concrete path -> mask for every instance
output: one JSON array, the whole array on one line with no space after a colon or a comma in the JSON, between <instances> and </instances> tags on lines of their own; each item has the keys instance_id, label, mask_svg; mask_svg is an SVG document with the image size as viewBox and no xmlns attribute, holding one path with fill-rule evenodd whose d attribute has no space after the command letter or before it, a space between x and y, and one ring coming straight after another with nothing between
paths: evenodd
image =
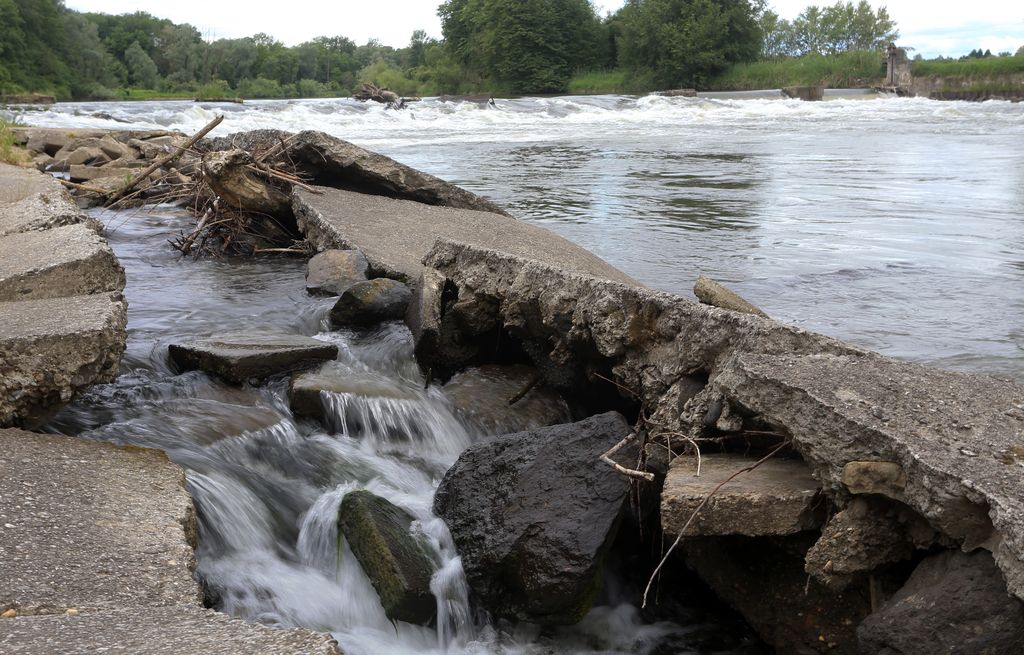
<instances>
[{"instance_id":1,"label":"concrete path","mask_svg":"<svg viewBox=\"0 0 1024 655\"><path fill-rule=\"evenodd\" d=\"M539 261L571 271L636 286L641 284L583 248L543 228L500 214L432 205L323 187L318 187L319 195L298 189L293 198L293 205L301 228L319 250L334 248L361 249L376 272L415 283L423 269L422 260L438 239L449 239Z\"/></svg>"},{"instance_id":2,"label":"concrete path","mask_svg":"<svg viewBox=\"0 0 1024 655\"><path fill-rule=\"evenodd\" d=\"M59 435L44 435L9 429L0 431L0 607L0 652L35 654L68 653L339 653L332 637L305 630L279 630L250 624L201 607L201 591L193 576L196 521L192 502L186 491L183 471L159 451L121 447Z\"/></svg>"}]
</instances>

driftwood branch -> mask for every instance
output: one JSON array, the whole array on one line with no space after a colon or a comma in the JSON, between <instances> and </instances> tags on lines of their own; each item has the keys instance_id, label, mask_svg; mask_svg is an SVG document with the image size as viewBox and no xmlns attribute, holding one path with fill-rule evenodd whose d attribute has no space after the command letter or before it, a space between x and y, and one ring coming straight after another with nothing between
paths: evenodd
<instances>
[{"instance_id":1,"label":"driftwood branch","mask_svg":"<svg viewBox=\"0 0 1024 655\"><path fill-rule=\"evenodd\" d=\"M527 394L541 382L542 376L538 374L534 374L521 389L508 399L508 405L510 406L514 405L524 398Z\"/></svg>"},{"instance_id":2,"label":"driftwood branch","mask_svg":"<svg viewBox=\"0 0 1024 655\"><path fill-rule=\"evenodd\" d=\"M156 161L136 176L109 198L105 204L109 207L130 192L143 180L157 170L176 160L186 151L220 124L224 119L224 115L219 115L193 136L185 143L179 146L171 153Z\"/></svg>"},{"instance_id":3,"label":"driftwood branch","mask_svg":"<svg viewBox=\"0 0 1024 655\"><path fill-rule=\"evenodd\" d=\"M611 458L615 454L629 443L635 440L637 436L635 432L632 432L606 452L600 456L600 460L608 464L617 471L626 476L645 480L649 482L653 482L656 476L651 473L625 468Z\"/></svg>"},{"instance_id":4,"label":"driftwood branch","mask_svg":"<svg viewBox=\"0 0 1024 655\"><path fill-rule=\"evenodd\" d=\"M98 188L76 183L66 180L57 178L59 182L66 187L84 192L102 195L106 195L109 191Z\"/></svg>"},{"instance_id":5,"label":"driftwood branch","mask_svg":"<svg viewBox=\"0 0 1024 655\"><path fill-rule=\"evenodd\" d=\"M709 501L720 489L740 475L754 470L774 456L784 448L789 446L791 442L787 440L779 445L765 456L753 464L738 470L720 483L705 496L690 515L672 544L665 553L657 566L652 573L645 588L643 596L642 608L646 608L649 592L655 580L671 554L681 541L684 535L696 517Z\"/></svg>"}]
</instances>

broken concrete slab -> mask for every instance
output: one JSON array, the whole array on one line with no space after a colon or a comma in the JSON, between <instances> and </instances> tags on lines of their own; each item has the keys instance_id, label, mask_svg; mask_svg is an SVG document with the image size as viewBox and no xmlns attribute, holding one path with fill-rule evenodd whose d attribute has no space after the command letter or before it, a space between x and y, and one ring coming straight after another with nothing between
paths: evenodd
<instances>
[{"instance_id":1,"label":"broken concrete slab","mask_svg":"<svg viewBox=\"0 0 1024 655\"><path fill-rule=\"evenodd\" d=\"M267 163L283 157L315 184L410 200L425 204L477 210L505 214L501 208L488 200L433 176L409 167L383 155L367 150L348 142L318 131L305 131L293 134L277 130L254 130L249 132L204 140L200 145L210 151L219 151L240 148L258 155L274 149L278 152Z\"/></svg>"},{"instance_id":2,"label":"broken concrete slab","mask_svg":"<svg viewBox=\"0 0 1024 655\"><path fill-rule=\"evenodd\" d=\"M1024 443L1024 386L982 376L938 370L874 355L857 357L836 354L774 355L744 353L712 383L728 398L789 431L796 446L828 490L843 494L843 472L849 462L878 461L898 463L906 477L903 487L877 488L920 513L938 530L968 550L981 546L991 549L1012 593L1024 597L1024 458L1009 457Z\"/></svg>"},{"instance_id":3,"label":"broken concrete slab","mask_svg":"<svg viewBox=\"0 0 1024 655\"><path fill-rule=\"evenodd\" d=\"M193 606L176 605L159 607L145 607L72 615L4 618L0 630L0 650L9 655L92 655L99 653L126 655L236 655L240 653L272 653L276 655L342 655L336 642L330 635L306 630L271 627L250 623L215 611Z\"/></svg>"},{"instance_id":4,"label":"broken concrete slab","mask_svg":"<svg viewBox=\"0 0 1024 655\"><path fill-rule=\"evenodd\" d=\"M293 194L293 205L300 228L319 250L330 248L359 249L365 254L376 274L403 280L410 283L416 282L422 272L422 260L438 239L455 239L478 246L546 262L571 271L640 286L638 282L586 250L547 230L500 214L427 205L421 203L335 189L318 188L319 194L297 189Z\"/></svg>"},{"instance_id":5,"label":"broken concrete slab","mask_svg":"<svg viewBox=\"0 0 1024 655\"><path fill-rule=\"evenodd\" d=\"M115 166L98 166L82 164L71 164L69 167L69 176L72 181L77 182L86 182L103 178L119 178L123 184L132 179L140 172L134 168Z\"/></svg>"},{"instance_id":6,"label":"broken concrete slab","mask_svg":"<svg viewBox=\"0 0 1024 655\"><path fill-rule=\"evenodd\" d=\"M289 388L289 402L294 415L318 419L324 418L323 392L338 394L352 394L366 397L411 400L416 399L418 390L398 384L395 380L368 369L356 369L342 362L332 361L323 364L314 369L293 375Z\"/></svg>"},{"instance_id":7,"label":"broken concrete slab","mask_svg":"<svg viewBox=\"0 0 1024 655\"><path fill-rule=\"evenodd\" d=\"M160 451L121 447L60 435L31 433L15 429L0 430L0 498L0 542L4 555L0 559L0 607L16 610L18 615L59 614L70 608L86 611L200 602L199 588L193 579L196 527L194 509L185 488L184 472Z\"/></svg>"},{"instance_id":8,"label":"broken concrete slab","mask_svg":"<svg viewBox=\"0 0 1024 655\"><path fill-rule=\"evenodd\" d=\"M759 459L738 455L714 453L701 456L699 477L695 459L687 456L677 458L669 468L662 493L661 508L662 529L666 534L677 535L685 528L686 536L714 536L737 535L753 536L788 535L819 527L822 519L818 498L820 486L811 476L810 470L801 460L777 458L770 459L728 481L730 477L755 464ZM707 497L707 502L697 511Z\"/></svg>"},{"instance_id":9,"label":"broken concrete slab","mask_svg":"<svg viewBox=\"0 0 1024 655\"><path fill-rule=\"evenodd\" d=\"M39 299L120 291L124 289L125 277L123 269L105 240L87 225L77 224L41 231L30 231L0 237L0 302Z\"/></svg>"},{"instance_id":10,"label":"broken concrete slab","mask_svg":"<svg viewBox=\"0 0 1024 655\"><path fill-rule=\"evenodd\" d=\"M235 384L242 384L251 379L262 379L276 374L299 370L336 357L339 351L336 345L299 335L250 332L237 332L214 337L202 338L181 344L169 345L169 355L181 371L200 370L220 377Z\"/></svg>"},{"instance_id":11,"label":"broken concrete slab","mask_svg":"<svg viewBox=\"0 0 1024 655\"><path fill-rule=\"evenodd\" d=\"M0 426L13 425L35 426L44 421L50 412L70 400L76 391L93 383L110 382L116 377L121 355L125 349L127 312L126 303L118 296L94 295L0 303L0 323L4 328L0 336Z\"/></svg>"},{"instance_id":12,"label":"broken concrete slab","mask_svg":"<svg viewBox=\"0 0 1024 655\"><path fill-rule=\"evenodd\" d=\"M99 222L83 213L64 191L60 184L51 176L0 164L0 237L20 232L50 229L67 225L85 224L98 233L102 228Z\"/></svg>"},{"instance_id":13,"label":"broken concrete slab","mask_svg":"<svg viewBox=\"0 0 1024 655\"><path fill-rule=\"evenodd\" d=\"M41 434L11 429L0 430L0 569L0 608L16 617L0 619L0 651L27 654L116 652L121 653L233 653L237 652L338 653L331 637L303 630L281 630L249 624L200 607L201 591L193 576L196 523L193 502L186 491L184 471L159 451L110 444L53 434Z\"/></svg>"}]
</instances>

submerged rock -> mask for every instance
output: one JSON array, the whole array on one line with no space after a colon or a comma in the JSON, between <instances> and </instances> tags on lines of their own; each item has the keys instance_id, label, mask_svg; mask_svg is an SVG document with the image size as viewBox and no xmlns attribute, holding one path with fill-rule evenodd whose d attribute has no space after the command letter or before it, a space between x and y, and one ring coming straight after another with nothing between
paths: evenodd
<instances>
[{"instance_id":1,"label":"submerged rock","mask_svg":"<svg viewBox=\"0 0 1024 655\"><path fill-rule=\"evenodd\" d=\"M386 278L378 278L355 283L346 289L330 312L331 322L337 326L369 326L385 321L402 319L412 297L412 292L407 286L400 282Z\"/></svg>"},{"instance_id":2,"label":"submerged rock","mask_svg":"<svg viewBox=\"0 0 1024 655\"><path fill-rule=\"evenodd\" d=\"M430 590L430 580L435 568L425 544L410 533L413 517L388 501L367 491L353 491L344 497L339 510L339 528L379 596L386 614L389 619L423 625L430 624L436 611L436 602Z\"/></svg>"},{"instance_id":3,"label":"submerged rock","mask_svg":"<svg viewBox=\"0 0 1024 655\"><path fill-rule=\"evenodd\" d=\"M292 411L295 415L318 419L324 419L322 392L359 395L366 397L411 400L417 397L414 390L397 382L393 379L371 370L358 370L341 362L333 361L323 364L315 369L299 373L293 376L289 388L289 398Z\"/></svg>"},{"instance_id":4,"label":"submerged rock","mask_svg":"<svg viewBox=\"0 0 1024 655\"><path fill-rule=\"evenodd\" d=\"M868 617L857 630L862 655L930 655L936 653L952 655L1006 655L1020 652L1024 644L1024 603L1006 593L1004 581L990 554L980 550L970 554L948 551L928 558L919 565L903 588L878 611Z\"/></svg>"},{"instance_id":5,"label":"submerged rock","mask_svg":"<svg viewBox=\"0 0 1024 655\"><path fill-rule=\"evenodd\" d=\"M498 435L567 422L571 420L569 409L565 401L558 393L538 384L540 374L534 368L523 365L485 365L464 370L453 377L442 389L460 416L485 434Z\"/></svg>"},{"instance_id":6,"label":"submerged rock","mask_svg":"<svg viewBox=\"0 0 1024 655\"><path fill-rule=\"evenodd\" d=\"M306 368L322 361L334 359L338 352L337 346L307 337L288 334L266 334L242 332L200 339L182 344L169 345L169 356L182 371L199 370L218 376L232 383L241 384L251 379L261 379L272 375Z\"/></svg>"},{"instance_id":7,"label":"submerged rock","mask_svg":"<svg viewBox=\"0 0 1024 655\"><path fill-rule=\"evenodd\" d=\"M340 295L353 284L367 279L368 263L365 256L358 250L343 250L331 249L319 253L310 259L306 273L306 289L309 293L319 295Z\"/></svg>"},{"instance_id":8,"label":"submerged rock","mask_svg":"<svg viewBox=\"0 0 1024 655\"><path fill-rule=\"evenodd\" d=\"M434 511L448 523L470 585L488 610L499 616L543 624L573 624L588 612L600 588L603 559L616 533L627 495L627 480L598 458L630 432L623 416L612 411L576 423L553 426L500 437L468 448L444 477L434 497Z\"/></svg>"}]
</instances>

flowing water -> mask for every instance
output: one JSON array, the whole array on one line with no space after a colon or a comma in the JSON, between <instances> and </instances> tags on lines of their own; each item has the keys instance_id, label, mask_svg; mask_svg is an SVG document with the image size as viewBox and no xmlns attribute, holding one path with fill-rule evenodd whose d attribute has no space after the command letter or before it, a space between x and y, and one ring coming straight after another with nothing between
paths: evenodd
<instances>
[{"instance_id":1,"label":"flowing water","mask_svg":"<svg viewBox=\"0 0 1024 655\"><path fill-rule=\"evenodd\" d=\"M521 218L548 227L596 252L652 287L684 294L701 271L730 284L772 315L894 356L1024 380L1024 104L841 98L817 104L752 97L678 98L591 97L498 100L496 105L426 100L401 113L345 100L273 101L221 106L177 102L61 104L23 119L37 126L198 129L220 111L228 114L222 132L261 128L322 129L489 196ZM456 417L436 387L426 387L412 359L409 335L399 324L368 332L330 331L325 319L330 302L305 296L301 261L184 261L165 242L188 223L175 209L160 208L101 216L128 274L129 343L118 382L91 390L62 413L50 427L92 438L162 448L184 467L202 519L198 569L218 606L232 614L274 625L302 625L333 632L348 653L759 652L721 616L709 618L691 607L686 625L643 622L637 610L611 595L577 627L541 633L526 626L496 625L470 612L461 565L443 523L430 513L433 490L444 471L479 434ZM166 346L174 341L241 328L267 328L314 336L337 344L358 391L323 397L326 425L294 419L287 407L284 379L259 388L230 388L200 373L175 374L167 364ZM416 516L414 527L432 544L439 567L431 583L439 605L437 630L390 623L335 525L343 493L367 488Z\"/></svg>"}]
</instances>

